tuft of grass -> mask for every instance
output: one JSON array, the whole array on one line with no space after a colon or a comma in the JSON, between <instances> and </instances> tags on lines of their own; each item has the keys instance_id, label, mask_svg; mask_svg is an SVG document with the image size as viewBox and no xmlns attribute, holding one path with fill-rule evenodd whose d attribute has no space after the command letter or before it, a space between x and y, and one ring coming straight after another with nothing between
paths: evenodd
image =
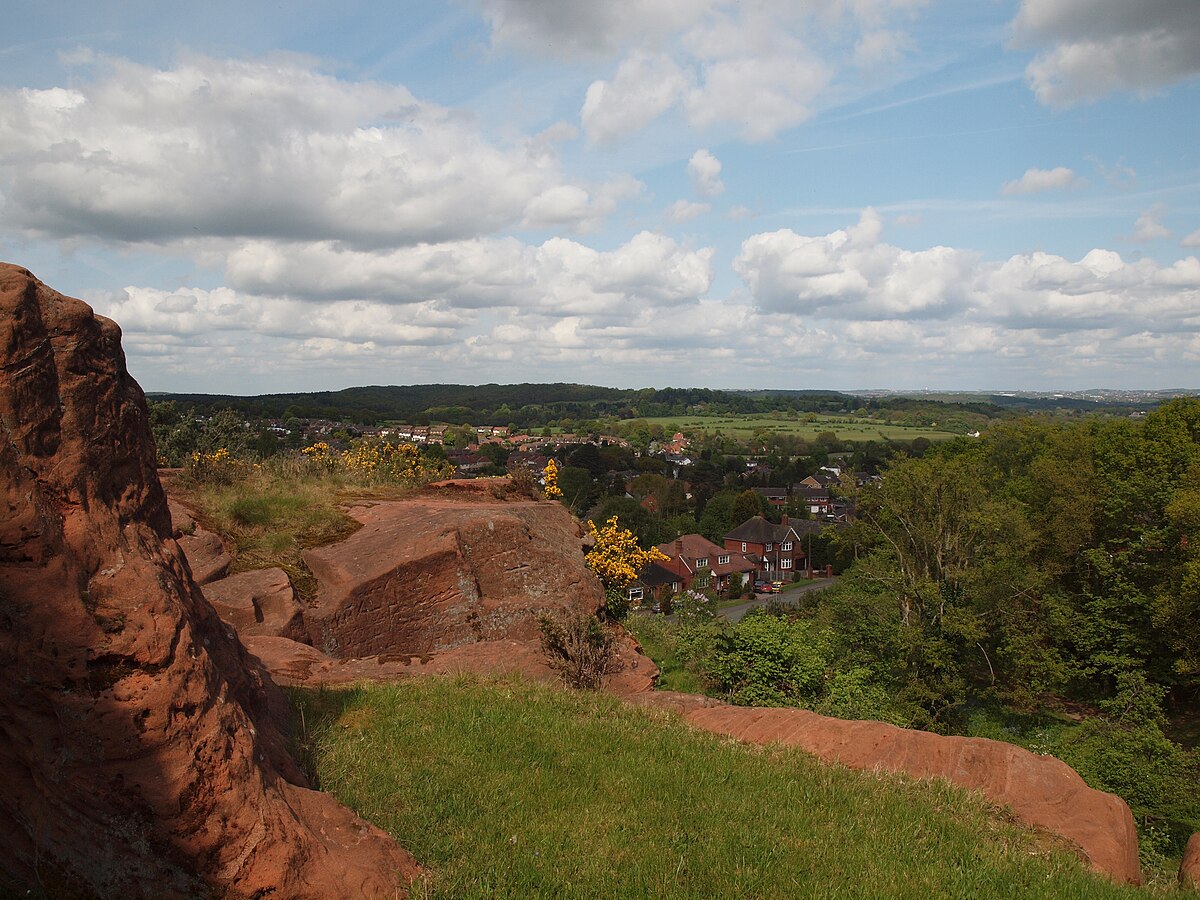
<instances>
[{"instance_id":1,"label":"tuft of grass","mask_svg":"<svg viewBox=\"0 0 1200 900\"><path fill-rule=\"evenodd\" d=\"M311 599L317 587L300 554L306 549L342 540L362 526L345 512L344 507L354 502L397 497L411 492L405 488L363 487L334 476L306 474L284 468L258 467L231 484L180 481L174 489L196 512L197 518L205 527L224 536L234 547L233 571L245 571L278 566L287 572L299 594Z\"/></svg>"},{"instance_id":2,"label":"tuft of grass","mask_svg":"<svg viewBox=\"0 0 1200 900\"><path fill-rule=\"evenodd\" d=\"M986 801L943 782L861 773L819 763L804 753L777 747L752 747L691 730L673 715L631 708L610 697L521 682L430 678L344 690L292 691L303 727L300 750L320 786L390 833L432 871L430 881L414 886L414 896L428 898L684 898L1041 897L1100 898L1137 896L1135 891L1110 884L1051 841L1019 826Z\"/></svg>"}]
</instances>

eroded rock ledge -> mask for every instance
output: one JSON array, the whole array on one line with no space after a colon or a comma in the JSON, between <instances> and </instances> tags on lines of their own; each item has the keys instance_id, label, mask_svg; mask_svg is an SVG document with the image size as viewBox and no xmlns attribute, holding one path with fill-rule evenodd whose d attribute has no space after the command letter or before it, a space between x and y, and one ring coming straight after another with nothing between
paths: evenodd
<instances>
[{"instance_id":1,"label":"eroded rock ledge","mask_svg":"<svg viewBox=\"0 0 1200 900\"><path fill-rule=\"evenodd\" d=\"M151 897L229 896L346 897L395 896L418 869L411 857L383 833L325 795L310 790L287 750L279 723L287 705L271 679L199 593L172 533L166 500L156 475L144 396L125 368L118 327L80 302L51 291L22 268L0 263L0 659L0 845L0 892L33 889L56 895Z\"/></svg>"}]
</instances>

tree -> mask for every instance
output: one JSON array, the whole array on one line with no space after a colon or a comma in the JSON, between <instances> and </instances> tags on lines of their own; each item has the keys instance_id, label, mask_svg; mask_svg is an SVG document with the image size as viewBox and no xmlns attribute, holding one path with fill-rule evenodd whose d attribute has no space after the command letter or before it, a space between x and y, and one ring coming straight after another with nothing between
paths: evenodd
<instances>
[{"instance_id":1,"label":"tree","mask_svg":"<svg viewBox=\"0 0 1200 900\"><path fill-rule=\"evenodd\" d=\"M547 498L552 500L561 499L564 494L558 485L558 468L555 460L551 457L548 461L543 471L543 489Z\"/></svg>"},{"instance_id":2,"label":"tree","mask_svg":"<svg viewBox=\"0 0 1200 900\"><path fill-rule=\"evenodd\" d=\"M594 544L585 557L585 564L598 576L605 587L608 611L613 618L622 618L627 608L627 591L636 581L640 572L653 561L664 561L668 558L653 546L646 550L641 548L635 535L629 530L621 527L618 517L614 515L606 521L603 527L598 528L592 520L588 520L587 527Z\"/></svg>"}]
</instances>

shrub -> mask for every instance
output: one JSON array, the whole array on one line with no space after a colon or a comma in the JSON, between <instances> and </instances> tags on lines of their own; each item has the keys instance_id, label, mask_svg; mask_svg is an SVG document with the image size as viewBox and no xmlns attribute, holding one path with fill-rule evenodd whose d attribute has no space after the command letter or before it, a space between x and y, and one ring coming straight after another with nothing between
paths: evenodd
<instances>
[{"instance_id":1,"label":"shrub","mask_svg":"<svg viewBox=\"0 0 1200 900\"><path fill-rule=\"evenodd\" d=\"M186 469L188 475L196 482L216 484L231 484L245 476L249 469L248 464L232 456L227 449L222 447L211 453L195 451L189 459Z\"/></svg>"},{"instance_id":2,"label":"shrub","mask_svg":"<svg viewBox=\"0 0 1200 900\"><path fill-rule=\"evenodd\" d=\"M550 664L570 686L580 689L594 690L599 688L614 663L615 647L612 633L594 616L579 614L568 614L558 618L543 615L538 620L543 647L549 658Z\"/></svg>"}]
</instances>

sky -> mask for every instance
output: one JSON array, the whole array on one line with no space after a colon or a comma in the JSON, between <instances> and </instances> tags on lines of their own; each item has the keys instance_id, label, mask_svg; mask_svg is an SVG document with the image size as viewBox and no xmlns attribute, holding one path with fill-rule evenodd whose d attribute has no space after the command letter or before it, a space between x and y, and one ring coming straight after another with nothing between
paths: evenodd
<instances>
[{"instance_id":1,"label":"sky","mask_svg":"<svg viewBox=\"0 0 1200 900\"><path fill-rule=\"evenodd\" d=\"M1200 387L1200 0L499 0L164 4L156 0L0 2L0 255L120 323L130 370L146 390L246 394L334 389L363 384L575 382L624 387L1030 390Z\"/></svg>"}]
</instances>

